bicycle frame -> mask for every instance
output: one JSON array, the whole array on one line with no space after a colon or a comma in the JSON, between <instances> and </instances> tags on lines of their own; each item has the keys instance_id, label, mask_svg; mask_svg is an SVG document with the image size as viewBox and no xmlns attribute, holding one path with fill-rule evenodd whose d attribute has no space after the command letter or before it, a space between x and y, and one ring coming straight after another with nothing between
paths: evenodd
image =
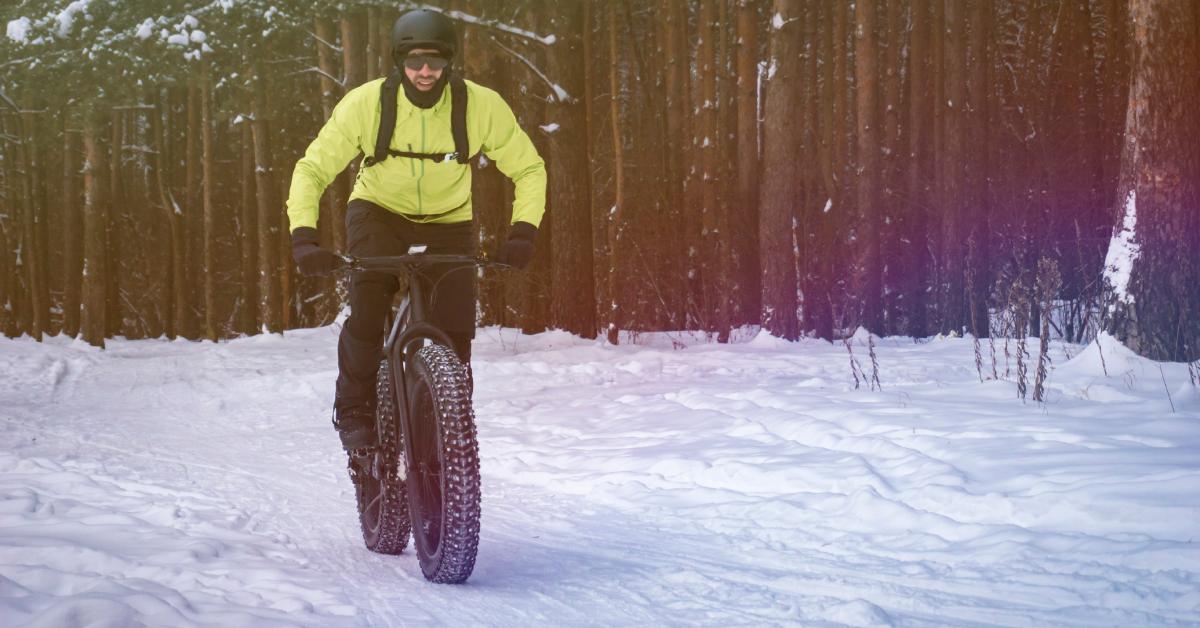
<instances>
[{"instance_id":1,"label":"bicycle frame","mask_svg":"<svg viewBox=\"0 0 1200 628\"><path fill-rule=\"evenodd\" d=\"M396 310L384 344L384 355L388 358L391 370L393 389L399 403L397 409L406 425L409 404L406 370L405 350L412 344L427 340L452 348L453 344L447 334L427 321L429 305L422 282L418 280L417 268L431 264L446 263L461 263L465 265L483 265L506 266L473 256L448 254L419 254L359 258L345 257L350 271L368 271L388 273L408 280L407 316ZM409 439L405 439L406 449L410 446ZM406 450L406 456L412 453Z\"/></svg>"}]
</instances>

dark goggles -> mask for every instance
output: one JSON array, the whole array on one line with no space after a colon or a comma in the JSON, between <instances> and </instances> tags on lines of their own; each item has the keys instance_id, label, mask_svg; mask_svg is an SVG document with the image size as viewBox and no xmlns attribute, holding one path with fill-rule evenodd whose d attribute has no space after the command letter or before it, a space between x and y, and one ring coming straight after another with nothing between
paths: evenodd
<instances>
[{"instance_id":1,"label":"dark goggles","mask_svg":"<svg viewBox=\"0 0 1200 628\"><path fill-rule=\"evenodd\" d=\"M418 71L427 65L432 71L439 71L444 69L451 62L443 57L431 55L412 55L404 58L403 65L407 68L414 71Z\"/></svg>"}]
</instances>

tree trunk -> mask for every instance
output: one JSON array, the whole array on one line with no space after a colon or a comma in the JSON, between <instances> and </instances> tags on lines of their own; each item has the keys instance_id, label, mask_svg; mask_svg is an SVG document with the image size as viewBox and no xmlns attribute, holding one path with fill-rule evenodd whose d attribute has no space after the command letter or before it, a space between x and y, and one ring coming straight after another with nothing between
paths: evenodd
<instances>
[{"instance_id":1,"label":"tree trunk","mask_svg":"<svg viewBox=\"0 0 1200 628\"><path fill-rule=\"evenodd\" d=\"M988 295L992 277L989 230L990 213L989 202L990 145L989 140L989 110L988 101L990 96L988 43L990 27L990 4L985 2L971 4L966 108L967 150L971 156L964 155L966 187L962 212L966 224L961 233L966 236L968 254L965 258L965 273L969 273L972 279L965 306L971 308L965 316L965 322L970 321L972 334L978 337L990 337L988 306Z\"/></svg>"},{"instance_id":2,"label":"tree trunk","mask_svg":"<svg viewBox=\"0 0 1200 628\"><path fill-rule=\"evenodd\" d=\"M37 139L34 130L34 115L31 111L32 103L27 101L19 122L20 132L18 158L18 164L21 169L21 195L22 201L21 224L21 256L30 307L29 334L40 342L48 329L49 319L49 296L46 282L45 265L47 257L39 242L39 221L42 208L38 202L38 172L41 166L36 146Z\"/></svg>"},{"instance_id":3,"label":"tree trunk","mask_svg":"<svg viewBox=\"0 0 1200 628\"><path fill-rule=\"evenodd\" d=\"M548 195L554 226L554 241L551 250L551 282L554 292L552 319L557 326L587 338L596 337L595 300L591 221L589 213L588 165L586 117L582 100L586 58L582 49L583 8L581 3L567 3L557 11L551 24L552 32L563 33L548 52L548 74L559 78L573 100L563 101L556 99L548 106L547 119L560 121L560 127L549 136L546 160L554 166L549 169Z\"/></svg>"},{"instance_id":4,"label":"tree trunk","mask_svg":"<svg viewBox=\"0 0 1200 628\"><path fill-rule=\"evenodd\" d=\"M184 315L186 283L184 264L184 239L181 215L176 201L167 184L169 170L167 154L169 144L166 139L163 121L171 116L169 97L160 96L159 109L152 118L152 135L156 144L155 174L162 214L162 224L166 227L160 248L165 282L163 309L165 313L165 332L169 338L174 339L180 334L179 322Z\"/></svg>"},{"instance_id":5,"label":"tree trunk","mask_svg":"<svg viewBox=\"0 0 1200 628\"><path fill-rule=\"evenodd\" d=\"M335 32L333 25L329 20L319 17L314 18L315 44L318 59L319 79L321 90L321 102L324 115L322 120L328 120L336 103L342 92L342 86L334 79L339 73L334 60Z\"/></svg>"},{"instance_id":6,"label":"tree trunk","mask_svg":"<svg viewBox=\"0 0 1200 628\"><path fill-rule=\"evenodd\" d=\"M623 227L625 195L624 168L624 155L621 131L620 104L620 84L618 80L618 56L616 10L615 3L610 2L607 6L607 23L608 49L610 62L608 74L610 126L613 156L614 199L607 223L608 255L608 295L610 302L609 312L605 318L607 323L606 338L611 345L619 345L619 327L622 315L620 307L619 257Z\"/></svg>"},{"instance_id":7,"label":"tree trunk","mask_svg":"<svg viewBox=\"0 0 1200 628\"><path fill-rule=\"evenodd\" d=\"M900 208L900 196L897 191L901 169L900 122L902 103L900 78L904 64L903 37L905 30L903 4L897 0L887 1L885 52L881 57L884 78L882 112L883 119L881 174L882 194L880 198L881 214L880 238L881 260L882 283L884 288L882 311L884 318L880 332L888 335L902 333L898 324L904 310L908 307L903 290L905 278L897 273L905 268L902 261L909 242L907 230L911 227L909 214Z\"/></svg>"},{"instance_id":8,"label":"tree trunk","mask_svg":"<svg viewBox=\"0 0 1200 628\"><path fill-rule=\"evenodd\" d=\"M758 322L758 314L761 310L761 289L757 230L760 163L759 159L758 64L758 15L757 4L748 0L738 0L737 9L736 83L737 145L735 161L737 181L736 214L729 217L737 232L733 247L739 259L738 281L744 301L740 306L754 322Z\"/></svg>"},{"instance_id":9,"label":"tree trunk","mask_svg":"<svg viewBox=\"0 0 1200 628\"><path fill-rule=\"evenodd\" d=\"M368 7L366 15L366 26L365 69L365 77L368 81L383 75L380 65L379 49L381 44L378 25L380 8L376 7Z\"/></svg>"},{"instance_id":10,"label":"tree trunk","mask_svg":"<svg viewBox=\"0 0 1200 628\"><path fill-rule=\"evenodd\" d=\"M964 262L963 216L967 209L965 201L965 163L968 158L965 126L966 88L966 40L964 7L956 0L945 0L945 65L946 99L942 105L946 144L943 162L942 235L944 246L943 267L945 271L943 289L943 332L961 332L964 326L963 294Z\"/></svg>"},{"instance_id":11,"label":"tree trunk","mask_svg":"<svg viewBox=\"0 0 1200 628\"><path fill-rule=\"evenodd\" d=\"M1194 4L1169 0L1132 0L1131 13L1134 52L1114 234L1105 264L1105 279L1112 292L1110 331L1135 352L1155 360L1194 361L1200 354L1200 260L1196 257L1200 247L1200 144L1200 119L1192 110L1200 90L1200 50L1195 37L1199 12Z\"/></svg>"},{"instance_id":12,"label":"tree trunk","mask_svg":"<svg viewBox=\"0 0 1200 628\"><path fill-rule=\"evenodd\" d=\"M723 280L727 267L726 261L721 255L720 239L728 236L720 230L720 203L718 185L718 146L722 143L719 129L716 76L718 69L714 62L717 51L714 44L717 35L715 27L719 21L715 13L715 0L700 0L698 26L697 70L699 81L699 127L701 140L697 150L701 197L700 265L703 295L700 308L706 331L716 331L728 338L728 284Z\"/></svg>"},{"instance_id":13,"label":"tree trunk","mask_svg":"<svg viewBox=\"0 0 1200 628\"><path fill-rule=\"evenodd\" d=\"M83 256L82 214L79 210L79 193L77 182L80 166L75 156L79 151L79 137L77 132L64 129L64 138L62 204L64 219L63 249L64 253L63 276L64 295L63 300L63 331L67 336L76 337L80 329L80 315Z\"/></svg>"},{"instance_id":14,"label":"tree trunk","mask_svg":"<svg viewBox=\"0 0 1200 628\"><path fill-rule=\"evenodd\" d=\"M770 37L770 54L765 91L764 152L759 220L760 266L762 270L762 328L773 334L792 341L799 338L797 315L797 283L792 236L793 206L799 194L794 163L799 150L799 135L793 132L792 125L799 116L796 79L801 61L800 36L801 4L799 0L775 0L773 10L776 17Z\"/></svg>"},{"instance_id":15,"label":"tree trunk","mask_svg":"<svg viewBox=\"0 0 1200 628\"><path fill-rule=\"evenodd\" d=\"M691 147L692 130L689 109L690 97L690 64L687 43L687 11L684 0L664 0L662 11L665 16L664 31L666 72L664 95L666 99L666 134L664 144L667 155L667 219L672 227L664 244L668 249L667 257L672 262L664 282L678 310L673 319L673 326L678 329L688 328L689 319L688 271L692 263L689 238L690 232L682 228L689 214L685 185Z\"/></svg>"},{"instance_id":16,"label":"tree trunk","mask_svg":"<svg viewBox=\"0 0 1200 628\"><path fill-rule=\"evenodd\" d=\"M286 181L281 181L275 177L272 169L271 180L275 187L272 194L275 203L273 211L275 215L273 219L277 226L274 231L276 252L275 259L277 261L276 274L279 280L280 308L281 315L280 330L292 329L298 325L300 304L297 298L297 291L293 269L295 265L291 255L291 241L285 207L279 200L287 197ZM272 157L268 163L273 163Z\"/></svg>"},{"instance_id":17,"label":"tree trunk","mask_svg":"<svg viewBox=\"0 0 1200 628\"><path fill-rule=\"evenodd\" d=\"M241 208L240 219L242 304L240 319L240 331L251 335L257 331L258 298L257 263L258 227L256 207L255 167L252 122L246 121L241 124Z\"/></svg>"},{"instance_id":18,"label":"tree trunk","mask_svg":"<svg viewBox=\"0 0 1200 628\"><path fill-rule=\"evenodd\" d=\"M362 24L363 16L359 10L343 12L339 23L340 27L343 67L343 86L346 91L353 89L364 82L365 43Z\"/></svg>"},{"instance_id":19,"label":"tree trunk","mask_svg":"<svg viewBox=\"0 0 1200 628\"><path fill-rule=\"evenodd\" d=\"M909 36L909 119L908 130L909 160L906 185L908 200L907 206L912 226L909 231L910 245L905 256L904 291L910 321L907 333L918 338L928 335L926 292L926 272L929 255L928 213L929 191L928 183L932 174L931 163L932 150L931 113L928 98L931 91L929 67L927 62L929 46L930 24L927 0L911 0L912 29Z\"/></svg>"},{"instance_id":20,"label":"tree trunk","mask_svg":"<svg viewBox=\"0 0 1200 628\"><path fill-rule=\"evenodd\" d=\"M125 127L123 110L113 109L111 113L110 136L109 184L106 191L106 220L104 234L107 249L106 256L106 278L107 336L121 335L134 336L131 332L125 329L123 312L122 275L125 270L122 252L122 222L128 210L128 197L125 190L121 170Z\"/></svg>"},{"instance_id":21,"label":"tree trunk","mask_svg":"<svg viewBox=\"0 0 1200 628\"><path fill-rule=\"evenodd\" d=\"M213 205L213 133L211 109L212 109L210 79L206 69L201 79L201 118L202 171L203 235L203 288L205 308L204 316L205 326L205 337L214 342L218 339L218 328L216 306L216 277L215 248L216 244L215 209Z\"/></svg>"},{"instance_id":22,"label":"tree trunk","mask_svg":"<svg viewBox=\"0 0 1200 628\"><path fill-rule=\"evenodd\" d=\"M281 332L281 288L278 276L280 227L279 229L280 208L276 201L274 175L271 162L268 121L266 117L266 86L259 79L255 84L254 107L252 123L255 164L258 214L257 218L258 246L258 277L259 321L267 332Z\"/></svg>"},{"instance_id":23,"label":"tree trunk","mask_svg":"<svg viewBox=\"0 0 1200 628\"><path fill-rule=\"evenodd\" d=\"M879 159L880 139L876 109L878 104L876 8L874 0L858 0L855 4L856 37L855 54L857 145L858 176L856 180L856 197L862 232L861 272L863 276L857 287L862 297L861 324L872 332L880 333L882 314L881 306L880 227L879 187L880 177Z\"/></svg>"},{"instance_id":24,"label":"tree trunk","mask_svg":"<svg viewBox=\"0 0 1200 628\"><path fill-rule=\"evenodd\" d=\"M103 176L106 172L103 152L94 114L89 114L86 119L83 138L85 154L84 177L85 198L84 203L84 261L82 275L82 293L81 330L83 339L90 344L104 348L107 329L106 318L107 255L105 238L107 215L102 189Z\"/></svg>"},{"instance_id":25,"label":"tree trunk","mask_svg":"<svg viewBox=\"0 0 1200 628\"><path fill-rule=\"evenodd\" d=\"M195 338L197 334L194 317L196 288L199 282L197 275L199 268L202 227L200 223L203 216L200 197L199 166L202 161L199 157L200 111L199 93L194 77L189 80L187 91L187 125L185 154L186 170L186 203L182 220L182 229L185 242L184 262L185 280L187 288L184 292L184 317L177 322L177 332L186 338Z\"/></svg>"}]
</instances>

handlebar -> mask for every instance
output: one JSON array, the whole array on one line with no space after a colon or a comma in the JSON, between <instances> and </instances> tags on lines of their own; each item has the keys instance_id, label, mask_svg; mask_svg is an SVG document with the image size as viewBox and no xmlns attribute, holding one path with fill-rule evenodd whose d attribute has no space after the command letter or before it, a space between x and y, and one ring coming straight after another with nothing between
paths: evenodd
<instances>
[{"instance_id":1,"label":"handlebar","mask_svg":"<svg viewBox=\"0 0 1200 628\"><path fill-rule=\"evenodd\" d=\"M344 254L338 255L345 264L337 270L345 272L377 271L382 272L395 272L426 265L452 263L471 264L477 266L499 268L512 268L512 265L492 261L484 257L458 254L422 254L424 253L389 256L356 257Z\"/></svg>"}]
</instances>

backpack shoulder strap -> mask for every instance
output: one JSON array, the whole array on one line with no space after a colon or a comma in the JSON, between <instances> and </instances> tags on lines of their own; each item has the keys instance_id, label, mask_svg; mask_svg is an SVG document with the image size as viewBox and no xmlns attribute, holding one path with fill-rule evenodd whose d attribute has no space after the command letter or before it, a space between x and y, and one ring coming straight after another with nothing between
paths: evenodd
<instances>
[{"instance_id":1,"label":"backpack shoulder strap","mask_svg":"<svg viewBox=\"0 0 1200 628\"><path fill-rule=\"evenodd\" d=\"M455 149L455 153L445 154L432 154L390 150L390 146L397 122L398 93L401 83L399 72L389 75L382 85L380 96L381 111L379 128L373 155L368 155L363 162L363 167L369 167L393 156L424 159L440 162L454 160L461 164L469 164L471 158L466 126L467 104L468 93L463 78L453 75L450 80L451 98L451 123Z\"/></svg>"},{"instance_id":2,"label":"backpack shoulder strap","mask_svg":"<svg viewBox=\"0 0 1200 628\"><path fill-rule=\"evenodd\" d=\"M456 161L460 164L468 164L471 158L467 130L466 120L468 100L468 91L464 81L461 77L456 74L451 77L450 83L452 102L451 120L452 132L457 156Z\"/></svg>"},{"instance_id":3,"label":"backpack shoulder strap","mask_svg":"<svg viewBox=\"0 0 1200 628\"><path fill-rule=\"evenodd\" d=\"M376 140L374 154L367 157L364 161L365 166L370 166L388 158L391 139L395 129L397 117L398 90L401 83L400 73L394 72L382 83L380 95L381 110L380 123Z\"/></svg>"}]
</instances>

